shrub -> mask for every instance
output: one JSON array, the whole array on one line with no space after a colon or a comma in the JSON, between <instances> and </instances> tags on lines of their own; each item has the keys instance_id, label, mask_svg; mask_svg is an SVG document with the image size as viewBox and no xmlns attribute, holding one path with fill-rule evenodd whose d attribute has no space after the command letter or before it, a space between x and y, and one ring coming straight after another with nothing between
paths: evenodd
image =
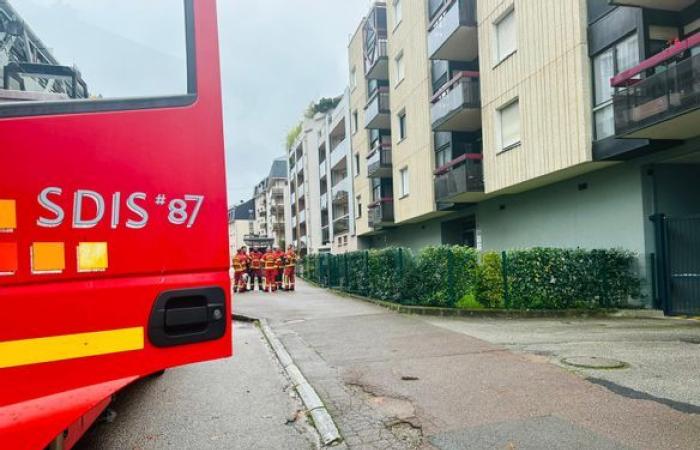
<instances>
[{"instance_id":1,"label":"shrub","mask_svg":"<svg viewBox=\"0 0 700 450\"><path fill-rule=\"evenodd\" d=\"M429 306L454 307L458 301L466 295L475 293L476 272L478 255L474 249L468 247L454 246L431 246L423 249L418 256L409 286L412 288L407 289L417 304Z\"/></svg>"},{"instance_id":2,"label":"shrub","mask_svg":"<svg viewBox=\"0 0 700 450\"><path fill-rule=\"evenodd\" d=\"M484 305L477 301L475 293L471 293L464 296L457 302L456 307L461 309L474 310L479 310L484 309Z\"/></svg>"},{"instance_id":3,"label":"shrub","mask_svg":"<svg viewBox=\"0 0 700 450\"><path fill-rule=\"evenodd\" d=\"M635 254L621 250L595 250L544 248L533 249L508 252L506 261L509 295L509 307L525 309L554 309L616 307L624 306L630 298L640 294L640 281L631 271Z\"/></svg>"},{"instance_id":4,"label":"shrub","mask_svg":"<svg viewBox=\"0 0 700 450\"><path fill-rule=\"evenodd\" d=\"M370 250L368 254L368 288L370 296L378 299L398 302L405 297L404 292L405 280L404 275L412 267L409 265L413 255L409 249L401 248L387 248L380 250Z\"/></svg>"},{"instance_id":5,"label":"shrub","mask_svg":"<svg viewBox=\"0 0 700 450\"><path fill-rule=\"evenodd\" d=\"M482 305L488 308L499 308L503 307L503 282L502 263L501 254L494 252L486 252L482 254L481 262L477 269L476 286L476 299Z\"/></svg>"}]
</instances>

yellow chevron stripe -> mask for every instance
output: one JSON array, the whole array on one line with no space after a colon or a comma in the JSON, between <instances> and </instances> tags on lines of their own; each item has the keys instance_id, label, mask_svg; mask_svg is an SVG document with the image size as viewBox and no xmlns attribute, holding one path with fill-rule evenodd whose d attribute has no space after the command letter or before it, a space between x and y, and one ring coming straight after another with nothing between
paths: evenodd
<instances>
[{"instance_id":1,"label":"yellow chevron stripe","mask_svg":"<svg viewBox=\"0 0 700 450\"><path fill-rule=\"evenodd\" d=\"M0 368L7 368L40 363L52 362L92 356L103 355L127 351L140 350L144 349L144 327L136 327L105 331L20 340L0 342Z\"/></svg>"}]
</instances>

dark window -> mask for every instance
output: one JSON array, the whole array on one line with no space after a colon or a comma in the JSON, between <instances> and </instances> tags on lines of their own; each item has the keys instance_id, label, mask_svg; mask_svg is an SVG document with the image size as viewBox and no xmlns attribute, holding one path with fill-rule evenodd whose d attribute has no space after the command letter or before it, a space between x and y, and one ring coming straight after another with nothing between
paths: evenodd
<instances>
[{"instance_id":1,"label":"dark window","mask_svg":"<svg viewBox=\"0 0 700 450\"><path fill-rule=\"evenodd\" d=\"M398 116L399 134L399 140L401 140L405 139L407 135L406 132L407 132L406 127L406 114L405 112L401 112Z\"/></svg>"}]
</instances>

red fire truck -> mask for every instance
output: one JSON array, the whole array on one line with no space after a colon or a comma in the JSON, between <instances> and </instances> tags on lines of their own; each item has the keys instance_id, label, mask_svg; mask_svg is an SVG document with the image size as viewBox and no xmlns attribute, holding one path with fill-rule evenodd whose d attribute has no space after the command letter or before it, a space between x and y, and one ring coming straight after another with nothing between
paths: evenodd
<instances>
[{"instance_id":1,"label":"red fire truck","mask_svg":"<svg viewBox=\"0 0 700 450\"><path fill-rule=\"evenodd\" d=\"M87 71L80 73L81 61L63 66L45 48L59 48L54 42L41 45L42 30L12 8L13 0L0 0L0 44L7 48L0 99L0 449L71 448L106 407L116 392L138 379L174 366L229 356L232 352L228 238L218 41L215 0L171 0L152 3L182 9L186 86L179 94L114 98L96 90ZM146 70L121 60L123 70ZM71 32L70 25L63 21L61 34Z\"/></svg>"}]
</instances>

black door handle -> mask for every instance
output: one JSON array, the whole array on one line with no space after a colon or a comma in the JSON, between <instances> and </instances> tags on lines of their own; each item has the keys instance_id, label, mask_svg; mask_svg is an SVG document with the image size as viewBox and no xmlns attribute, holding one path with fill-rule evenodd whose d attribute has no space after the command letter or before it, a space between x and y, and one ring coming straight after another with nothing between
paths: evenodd
<instances>
[{"instance_id":1,"label":"black door handle","mask_svg":"<svg viewBox=\"0 0 700 450\"><path fill-rule=\"evenodd\" d=\"M226 316L226 299L224 291L216 286L211 288L189 289L162 292L156 300L149 321L148 335L151 342L158 347L164 347L202 342L218 339L225 335L227 325Z\"/></svg>"}]
</instances>

